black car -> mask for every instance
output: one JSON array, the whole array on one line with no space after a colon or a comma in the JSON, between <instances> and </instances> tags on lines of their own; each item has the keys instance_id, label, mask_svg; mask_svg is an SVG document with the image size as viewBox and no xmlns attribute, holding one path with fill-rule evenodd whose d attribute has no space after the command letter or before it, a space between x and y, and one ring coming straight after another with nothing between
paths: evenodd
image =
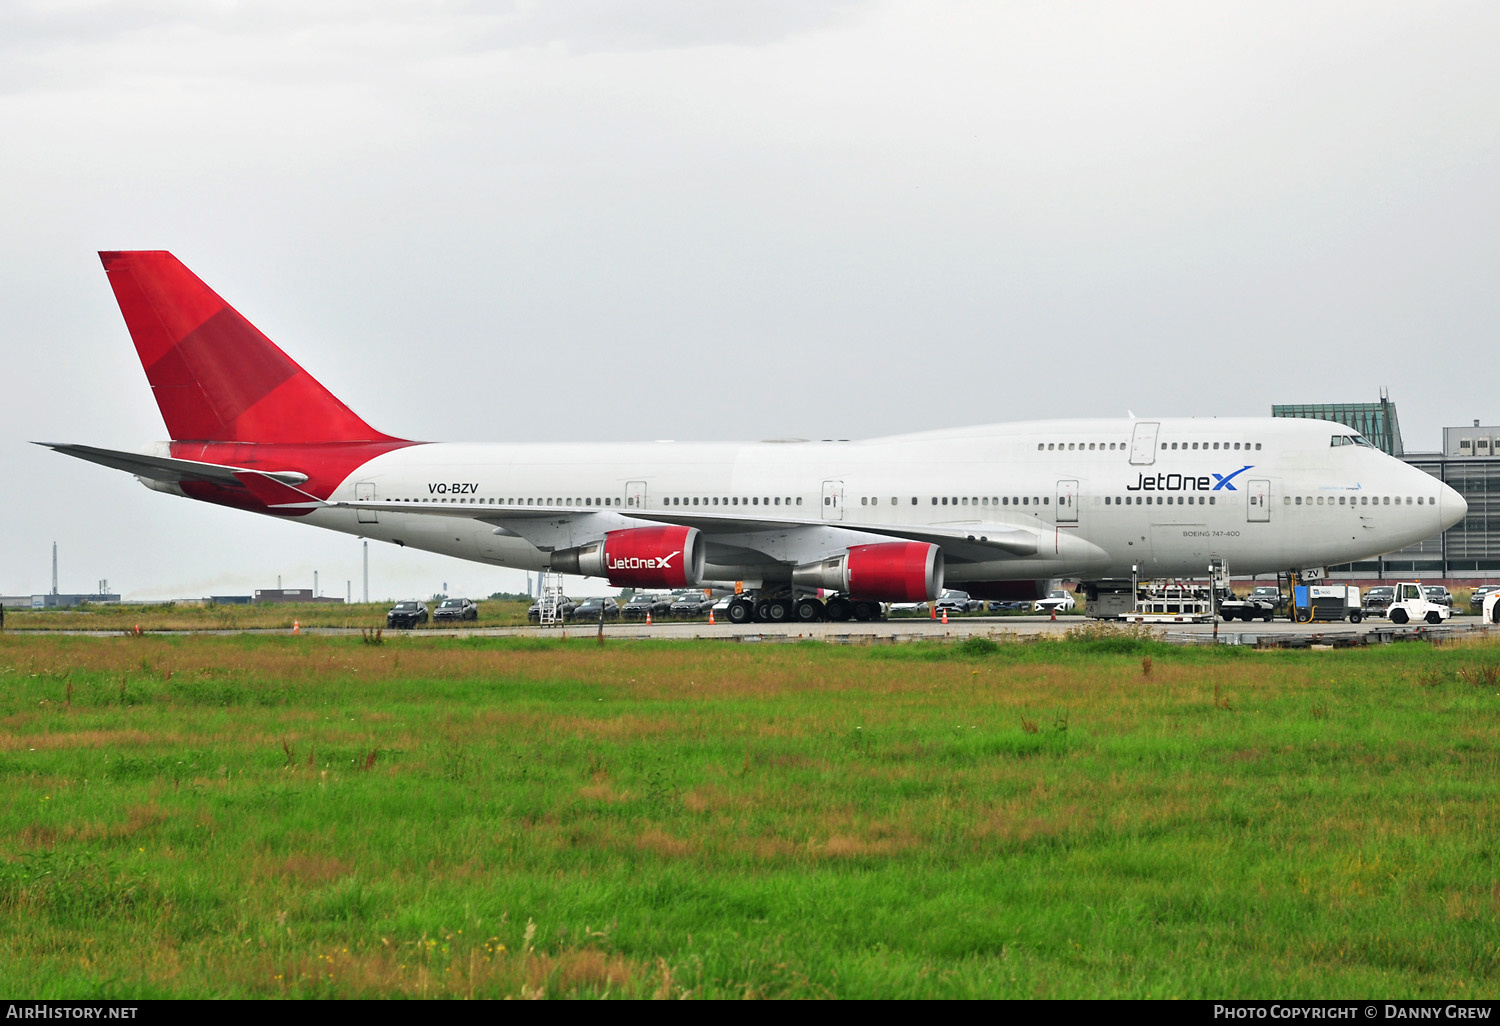
<instances>
[{"instance_id":1,"label":"black car","mask_svg":"<svg viewBox=\"0 0 1500 1026\"><path fill-rule=\"evenodd\" d=\"M1362 613L1365 617L1386 616L1388 608L1394 599L1394 586L1376 586L1368 589L1364 592L1362 606Z\"/></svg>"},{"instance_id":2,"label":"black car","mask_svg":"<svg viewBox=\"0 0 1500 1026\"><path fill-rule=\"evenodd\" d=\"M396 604L387 614L387 626L396 629L410 629L429 622L429 611L425 604L417 601L404 601Z\"/></svg>"},{"instance_id":3,"label":"black car","mask_svg":"<svg viewBox=\"0 0 1500 1026\"><path fill-rule=\"evenodd\" d=\"M709 610L714 604L715 600L700 592L690 592L676 596L670 607L671 616L688 617L706 616Z\"/></svg>"},{"instance_id":4,"label":"black car","mask_svg":"<svg viewBox=\"0 0 1500 1026\"><path fill-rule=\"evenodd\" d=\"M577 622L584 623L597 622L602 619L607 620L619 619L621 612L617 600L611 597L597 597L586 599L572 609L572 618Z\"/></svg>"},{"instance_id":5,"label":"black car","mask_svg":"<svg viewBox=\"0 0 1500 1026\"><path fill-rule=\"evenodd\" d=\"M1451 608L1453 604L1453 598L1447 587L1439 585L1424 586L1423 590L1428 601Z\"/></svg>"},{"instance_id":6,"label":"black car","mask_svg":"<svg viewBox=\"0 0 1500 1026\"><path fill-rule=\"evenodd\" d=\"M1496 586L1483 586L1473 589L1470 596L1469 603L1472 612L1476 613L1481 612L1486 597L1491 593L1496 590Z\"/></svg>"},{"instance_id":7,"label":"black car","mask_svg":"<svg viewBox=\"0 0 1500 1026\"><path fill-rule=\"evenodd\" d=\"M465 598L450 598L442 601L432 613L432 621L465 621L472 622L478 620L478 611L476 603Z\"/></svg>"},{"instance_id":8,"label":"black car","mask_svg":"<svg viewBox=\"0 0 1500 1026\"><path fill-rule=\"evenodd\" d=\"M637 594L623 607L623 615L625 619L635 619L644 620L648 613L654 618L658 618L668 613L671 606L671 599L664 596L649 594Z\"/></svg>"}]
</instances>

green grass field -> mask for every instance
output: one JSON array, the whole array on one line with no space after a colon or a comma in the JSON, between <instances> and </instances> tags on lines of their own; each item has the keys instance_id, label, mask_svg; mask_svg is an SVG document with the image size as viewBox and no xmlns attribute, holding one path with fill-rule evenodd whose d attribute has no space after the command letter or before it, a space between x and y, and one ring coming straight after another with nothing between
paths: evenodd
<instances>
[{"instance_id":1,"label":"green grass field","mask_svg":"<svg viewBox=\"0 0 1500 1026\"><path fill-rule=\"evenodd\" d=\"M3 991L14 997L277 996L758 996L1493 997L1500 954L1500 647L1481 645L1302 652L1175 649L1123 636L1092 641L871 647L417 638L364 646L357 637L0 637L0 923Z\"/></svg>"},{"instance_id":2,"label":"green grass field","mask_svg":"<svg viewBox=\"0 0 1500 1026\"><path fill-rule=\"evenodd\" d=\"M291 629L294 621L305 627L383 628L392 603L296 603L256 605L168 603L145 605L86 605L73 609L37 610L6 610L5 625L8 629L68 631L131 631L137 625L144 631ZM483 600L478 603L480 618L477 624L439 624L438 629L527 625L527 602L511 600ZM419 629L433 629L431 623ZM428 602L429 610L436 604Z\"/></svg>"}]
</instances>

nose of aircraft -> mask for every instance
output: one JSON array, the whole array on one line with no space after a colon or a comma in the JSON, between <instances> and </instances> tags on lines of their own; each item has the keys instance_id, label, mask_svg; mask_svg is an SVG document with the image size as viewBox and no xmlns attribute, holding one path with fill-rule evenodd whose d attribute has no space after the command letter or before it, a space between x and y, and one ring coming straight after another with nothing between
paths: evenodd
<instances>
[{"instance_id":1,"label":"nose of aircraft","mask_svg":"<svg viewBox=\"0 0 1500 1026\"><path fill-rule=\"evenodd\" d=\"M1441 524L1441 529L1445 530L1457 523L1466 515L1468 507L1466 500L1455 490L1446 484L1441 484L1439 498L1439 517Z\"/></svg>"}]
</instances>

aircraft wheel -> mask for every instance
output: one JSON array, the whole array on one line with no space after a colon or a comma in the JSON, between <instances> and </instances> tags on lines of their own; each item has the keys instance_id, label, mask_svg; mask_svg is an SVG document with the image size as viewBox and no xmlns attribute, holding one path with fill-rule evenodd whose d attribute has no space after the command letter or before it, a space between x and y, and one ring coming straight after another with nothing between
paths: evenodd
<instances>
[{"instance_id":1,"label":"aircraft wheel","mask_svg":"<svg viewBox=\"0 0 1500 1026\"><path fill-rule=\"evenodd\" d=\"M841 597L835 597L828 600L825 606L825 614L830 621L843 622L849 620L853 613L853 607L848 599Z\"/></svg>"},{"instance_id":2,"label":"aircraft wheel","mask_svg":"<svg viewBox=\"0 0 1500 1026\"><path fill-rule=\"evenodd\" d=\"M854 618L859 621L867 621L874 620L878 615L878 606L874 603L866 601L859 601L854 604L853 609Z\"/></svg>"},{"instance_id":3,"label":"aircraft wheel","mask_svg":"<svg viewBox=\"0 0 1500 1026\"><path fill-rule=\"evenodd\" d=\"M755 608L751 601L741 598L731 601L726 611L727 619L733 624L744 624L752 622L755 617Z\"/></svg>"},{"instance_id":4,"label":"aircraft wheel","mask_svg":"<svg viewBox=\"0 0 1500 1026\"><path fill-rule=\"evenodd\" d=\"M789 621L794 613L788 599L771 599L764 602L766 616L764 617L771 622L782 623Z\"/></svg>"},{"instance_id":5,"label":"aircraft wheel","mask_svg":"<svg viewBox=\"0 0 1500 1026\"><path fill-rule=\"evenodd\" d=\"M1440 623L1442 619L1441 614L1435 610L1427 612L1425 619L1430 625L1436 625Z\"/></svg>"},{"instance_id":6,"label":"aircraft wheel","mask_svg":"<svg viewBox=\"0 0 1500 1026\"><path fill-rule=\"evenodd\" d=\"M1400 624L1404 624L1408 622L1409 618L1407 611L1403 608L1398 608L1390 611L1389 617L1393 623Z\"/></svg>"},{"instance_id":7,"label":"aircraft wheel","mask_svg":"<svg viewBox=\"0 0 1500 1026\"><path fill-rule=\"evenodd\" d=\"M795 609L796 619L800 622L807 623L823 621L825 613L823 603L814 598L805 598L797 602Z\"/></svg>"}]
</instances>

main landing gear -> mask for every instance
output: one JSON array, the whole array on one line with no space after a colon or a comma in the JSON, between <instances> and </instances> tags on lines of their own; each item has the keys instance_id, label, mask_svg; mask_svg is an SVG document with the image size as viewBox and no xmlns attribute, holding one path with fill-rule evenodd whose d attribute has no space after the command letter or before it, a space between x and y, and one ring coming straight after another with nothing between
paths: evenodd
<instances>
[{"instance_id":1,"label":"main landing gear","mask_svg":"<svg viewBox=\"0 0 1500 1026\"><path fill-rule=\"evenodd\" d=\"M838 595L822 600L811 596L775 595L770 596L742 595L731 600L726 611L726 617L732 624L744 624L754 622L782 623L813 623L827 620L841 622L850 620L867 621L879 619L883 613L879 603L865 600L854 600Z\"/></svg>"}]
</instances>

